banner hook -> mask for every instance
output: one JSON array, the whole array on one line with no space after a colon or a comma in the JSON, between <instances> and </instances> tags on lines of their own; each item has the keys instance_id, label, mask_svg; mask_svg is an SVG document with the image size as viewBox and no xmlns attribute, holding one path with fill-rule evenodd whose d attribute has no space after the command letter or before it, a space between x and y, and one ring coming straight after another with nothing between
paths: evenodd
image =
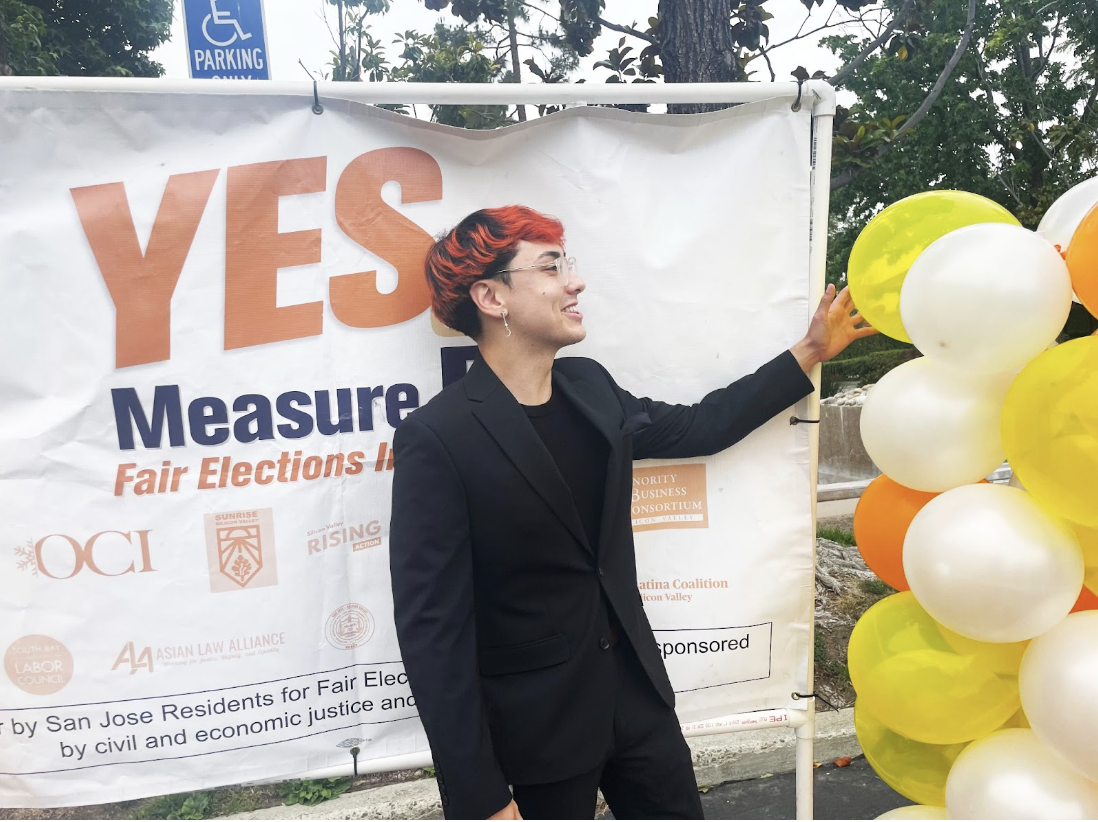
<instances>
[{"instance_id":1,"label":"banner hook","mask_svg":"<svg viewBox=\"0 0 1098 822\"><path fill-rule=\"evenodd\" d=\"M313 83L313 90L314 102L312 108L313 114L321 115L324 111L324 106L320 103L319 98L317 81L314 78Z\"/></svg>"},{"instance_id":2,"label":"banner hook","mask_svg":"<svg viewBox=\"0 0 1098 822\"><path fill-rule=\"evenodd\" d=\"M796 99L790 109L794 112L800 112L802 105L802 96L804 80L798 77L797 79L798 87L797 95Z\"/></svg>"},{"instance_id":3,"label":"banner hook","mask_svg":"<svg viewBox=\"0 0 1098 822\"><path fill-rule=\"evenodd\" d=\"M829 702L821 695L816 693L805 694L794 692L791 695L794 700L807 699L816 699L822 702L833 710L838 710L833 704Z\"/></svg>"}]
</instances>

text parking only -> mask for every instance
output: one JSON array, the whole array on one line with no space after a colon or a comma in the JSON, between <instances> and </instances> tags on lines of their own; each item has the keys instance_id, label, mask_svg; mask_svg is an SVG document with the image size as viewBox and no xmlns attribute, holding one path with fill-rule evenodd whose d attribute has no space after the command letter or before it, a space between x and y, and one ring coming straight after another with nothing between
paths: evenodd
<instances>
[{"instance_id":1,"label":"text parking only","mask_svg":"<svg viewBox=\"0 0 1098 822\"><path fill-rule=\"evenodd\" d=\"M197 79L269 79L269 64L263 15L262 0L183 0L190 77Z\"/></svg>"}]
</instances>

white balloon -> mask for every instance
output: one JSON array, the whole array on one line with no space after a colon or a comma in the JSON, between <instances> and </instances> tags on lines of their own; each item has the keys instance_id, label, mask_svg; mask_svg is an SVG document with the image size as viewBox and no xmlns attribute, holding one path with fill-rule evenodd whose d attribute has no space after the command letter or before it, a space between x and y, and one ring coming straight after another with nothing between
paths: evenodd
<instances>
[{"instance_id":1,"label":"white balloon","mask_svg":"<svg viewBox=\"0 0 1098 822\"><path fill-rule=\"evenodd\" d=\"M928 357L971 373L988 374L1021 369L1051 344L1061 332L1070 313L1072 290L1070 273L1063 258L1047 240L1020 226L990 223L967 226L947 234L933 243L916 259L905 278L900 297L900 310L904 326L917 348Z\"/></svg>"},{"instance_id":2,"label":"white balloon","mask_svg":"<svg viewBox=\"0 0 1098 822\"><path fill-rule=\"evenodd\" d=\"M1091 209L1098 205L1098 177L1094 177L1075 186L1055 201L1045 214L1036 231L1054 245L1059 245L1062 250L1066 251L1073 236L1081 222Z\"/></svg>"},{"instance_id":3,"label":"white balloon","mask_svg":"<svg viewBox=\"0 0 1098 822\"><path fill-rule=\"evenodd\" d=\"M1098 785L1080 776L1043 745L1033 731L1026 729L1005 729L972 743L961 752L951 769L946 784L946 807L952 819L1045 819L1082 820L1098 818Z\"/></svg>"},{"instance_id":4,"label":"white balloon","mask_svg":"<svg viewBox=\"0 0 1098 822\"><path fill-rule=\"evenodd\" d=\"M1098 781L1098 651L1098 611L1085 611L1070 615L1058 625L1032 642L1023 657L1019 678L1022 703L1033 730L1044 743L1089 779Z\"/></svg>"},{"instance_id":5,"label":"white balloon","mask_svg":"<svg viewBox=\"0 0 1098 822\"><path fill-rule=\"evenodd\" d=\"M861 412L861 434L864 447L878 468L896 482L915 490L938 492L979 481L1001 465L1005 456L1000 433L1000 420L1003 402L1013 376L1009 374L986 378L974 378L923 357L903 364L886 374L869 392Z\"/></svg>"},{"instance_id":6,"label":"white balloon","mask_svg":"<svg viewBox=\"0 0 1098 822\"><path fill-rule=\"evenodd\" d=\"M1075 604L1083 585L1084 565L1081 548L1071 527L1043 510L1024 490L987 483L954 488L931 500L917 513L906 534L902 555L905 576L916 599L930 616L952 631L975 640L997 643L1019 642L1041 634L1061 622Z\"/></svg>"},{"instance_id":7,"label":"white balloon","mask_svg":"<svg viewBox=\"0 0 1098 822\"><path fill-rule=\"evenodd\" d=\"M876 817L877 820L945 820L949 818L945 807L918 805L901 806Z\"/></svg>"}]
</instances>

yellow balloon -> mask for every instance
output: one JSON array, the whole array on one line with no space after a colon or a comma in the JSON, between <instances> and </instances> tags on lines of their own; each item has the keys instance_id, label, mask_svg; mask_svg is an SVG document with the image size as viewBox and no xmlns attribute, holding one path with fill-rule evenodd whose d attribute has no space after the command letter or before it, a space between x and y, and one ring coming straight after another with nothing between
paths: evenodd
<instances>
[{"instance_id":1,"label":"yellow balloon","mask_svg":"<svg viewBox=\"0 0 1098 822\"><path fill-rule=\"evenodd\" d=\"M939 623L937 628L951 648L959 654L979 656L995 674L1011 677L1017 677L1023 655L1031 640L1005 643L986 643L957 634Z\"/></svg>"},{"instance_id":2,"label":"yellow balloon","mask_svg":"<svg viewBox=\"0 0 1098 822\"><path fill-rule=\"evenodd\" d=\"M919 804L945 806L945 786L949 771L958 755L969 743L965 742L946 745L933 745L914 741L893 732L866 710L859 701L855 706L854 721L858 741L867 760L879 777L896 792Z\"/></svg>"},{"instance_id":3,"label":"yellow balloon","mask_svg":"<svg viewBox=\"0 0 1098 822\"><path fill-rule=\"evenodd\" d=\"M1006 728L1010 728L1031 729L1031 726L1025 714L1024 709L1021 708L1001 727Z\"/></svg>"},{"instance_id":4,"label":"yellow balloon","mask_svg":"<svg viewBox=\"0 0 1098 822\"><path fill-rule=\"evenodd\" d=\"M1074 530L1079 540L1082 550L1085 564L1084 583L1092 592L1098 594L1098 528L1089 528L1075 524Z\"/></svg>"},{"instance_id":5,"label":"yellow balloon","mask_svg":"<svg viewBox=\"0 0 1098 822\"><path fill-rule=\"evenodd\" d=\"M1026 489L1044 508L1057 515L1089 528L1098 527L1098 364L1098 338L1089 337L1066 342L1041 353L1014 380L1004 402L1001 429L1004 448L1011 465Z\"/></svg>"},{"instance_id":6,"label":"yellow balloon","mask_svg":"<svg viewBox=\"0 0 1098 822\"><path fill-rule=\"evenodd\" d=\"M861 706L892 731L913 741L939 745L966 742L988 734L1002 725L1020 708L1016 667L1011 669L1007 660L1018 655L1000 646L971 640L955 647L908 590L888 597L872 606L855 625L848 647L848 669Z\"/></svg>"},{"instance_id":7,"label":"yellow balloon","mask_svg":"<svg viewBox=\"0 0 1098 822\"><path fill-rule=\"evenodd\" d=\"M847 282L855 305L867 321L887 336L906 342L912 342L902 323L899 307L901 287L913 262L931 243L950 232L968 225L983 223L1004 223L1020 225L1019 221L1007 210L993 201L968 192L945 190L926 192L906 198L886 208L866 225L853 246L847 269Z\"/></svg>"}]
</instances>

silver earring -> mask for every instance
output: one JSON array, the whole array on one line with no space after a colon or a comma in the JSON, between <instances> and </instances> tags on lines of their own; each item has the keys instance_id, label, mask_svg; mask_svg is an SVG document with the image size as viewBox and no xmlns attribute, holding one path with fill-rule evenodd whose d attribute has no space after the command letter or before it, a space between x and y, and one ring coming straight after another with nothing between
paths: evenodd
<instances>
[{"instance_id":1,"label":"silver earring","mask_svg":"<svg viewBox=\"0 0 1098 822\"><path fill-rule=\"evenodd\" d=\"M507 332L506 336L508 337L512 336L511 330L507 321L507 311L503 310L501 313L501 318L502 316L504 326Z\"/></svg>"}]
</instances>

